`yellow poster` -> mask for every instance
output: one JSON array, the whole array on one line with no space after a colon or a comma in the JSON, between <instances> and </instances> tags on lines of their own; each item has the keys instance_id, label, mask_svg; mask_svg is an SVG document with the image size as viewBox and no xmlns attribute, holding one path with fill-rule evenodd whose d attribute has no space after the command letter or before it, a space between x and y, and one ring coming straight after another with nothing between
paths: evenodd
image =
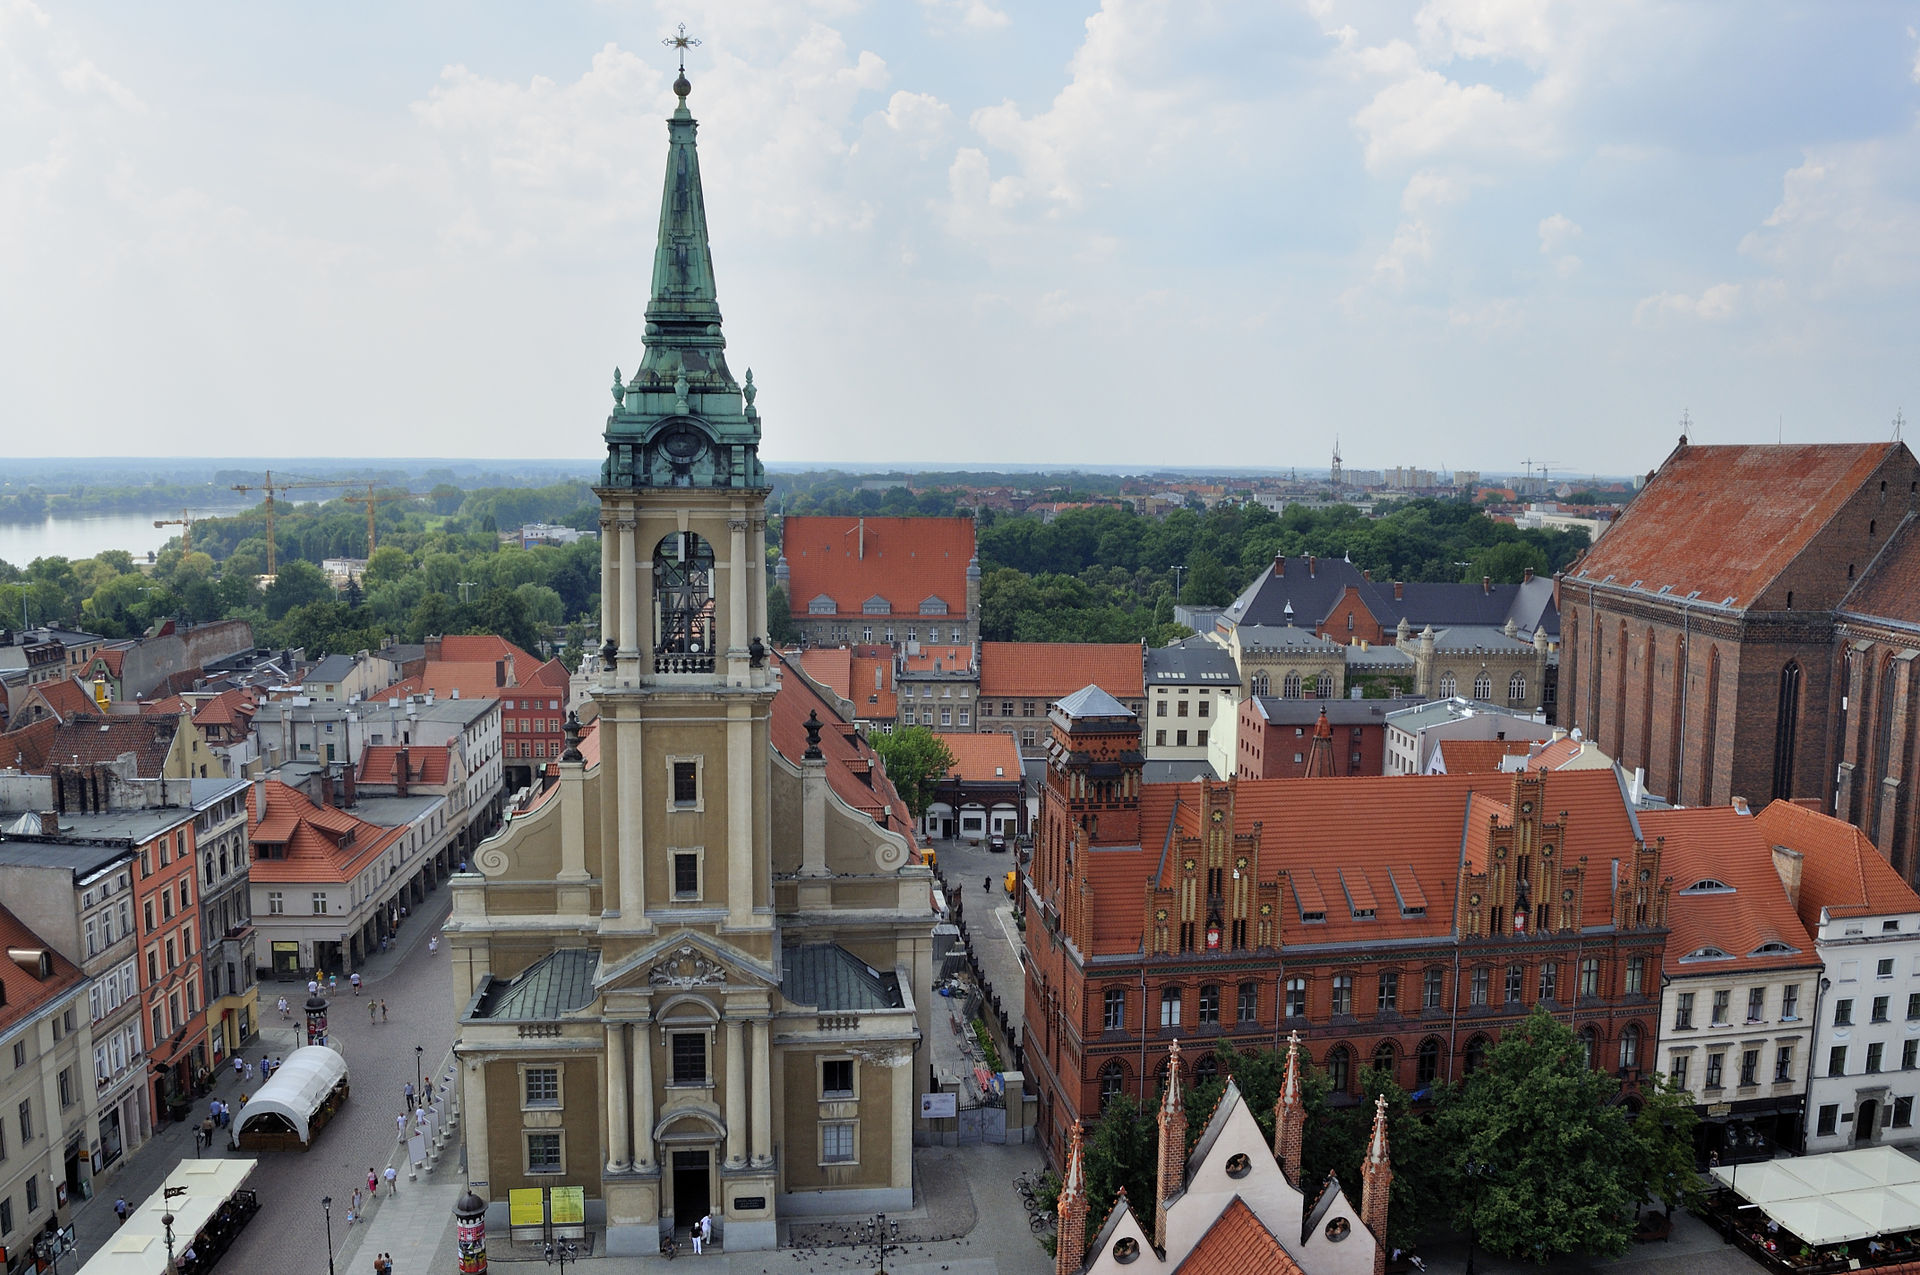
<instances>
[{"instance_id":1,"label":"yellow poster","mask_svg":"<svg viewBox=\"0 0 1920 1275\"><path fill-rule=\"evenodd\" d=\"M558 1186L551 1188L551 1221L556 1226L576 1226L584 1224L584 1187L577 1186Z\"/></svg>"},{"instance_id":2,"label":"yellow poster","mask_svg":"<svg viewBox=\"0 0 1920 1275\"><path fill-rule=\"evenodd\" d=\"M509 1190L510 1227L539 1227L545 1224L545 1212L542 1188L522 1188Z\"/></svg>"}]
</instances>

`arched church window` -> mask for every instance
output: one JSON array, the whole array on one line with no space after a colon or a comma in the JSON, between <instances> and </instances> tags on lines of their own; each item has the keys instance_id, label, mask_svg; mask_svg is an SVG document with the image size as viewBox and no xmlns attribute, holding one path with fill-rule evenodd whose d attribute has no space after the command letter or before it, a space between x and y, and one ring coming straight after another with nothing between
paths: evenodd
<instances>
[{"instance_id":1,"label":"arched church window","mask_svg":"<svg viewBox=\"0 0 1920 1275\"><path fill-rule=\"evenodd\" d=\"M1519 704L1525 701L1527 693L1527 683L1524 674L1515 672L1509 680L1508 696L1510 704Z\"/></svg>"},{"instance_id":2,"label":"arched church window","mask_svg":"<svg viewBox=\"0 0 1920 1275\"><path fill-rule=\"evenodd\" d=\"M1301 698L1302 680L1300 674L1296 671L1289 671L1283 679L1282 698L1297 699Z\"/></svg>"},{"instance_id":3,"label":"arched church window","mask_svg":"<svg viewBox=\"0 0 1920 1275\"><path fill-rule=\"evenodd\" d=\"M1270 694L1270 680L1268 672L1264 670L1258 670L1251 676L1251 694L1258 696L1266 696Z\"/></svg>"},{"instance_id":4,"label":"arched church window","mask_svg":"<svg viewBox=\"0 0 1920 1275\"><path fill-rule=\"evenodd\" d=\"M1120 1062L1114 1060L1106 1064L1099 1073L1099 1102L1102 1110L1124 1090L1124 1070Z\"/></svg>"},{"instance_id":5,"label":"arched church window","mask_svg":"<svg viewBox=\"0 0 1920 1275\"><path fill-rule=\"evenodd\" d=\"M1457 683L1455 675L1452 670L1447 670L1441 674L1438 684L1437 693L1441 699L1454 698L1457 688Z\"/></svg>"},{"instance_id":6,"label":"arched church window","mask_svg":"<svg viewBox=\"0 0 1920 1275\"><path fill-rule=\"evenodd\" d=\"M693 532L675 532L661 539L653 553L653 597L656 627L656 671L709 671L712 667L714 616L713 576L714 556L711 544Z\"/></svg>"},{"instance_id":7,"label":"arched church window","mask_svg":"<svg viewBox=\"0 0 1920 1275\"><path fill-rule=\"evenodd\" d=\"M1492 694L1492 679L1487 672L1483 671L1476 677L1473 687L1473 698L1477 701L1490 701Z\"/></svg>"}]
</instances>

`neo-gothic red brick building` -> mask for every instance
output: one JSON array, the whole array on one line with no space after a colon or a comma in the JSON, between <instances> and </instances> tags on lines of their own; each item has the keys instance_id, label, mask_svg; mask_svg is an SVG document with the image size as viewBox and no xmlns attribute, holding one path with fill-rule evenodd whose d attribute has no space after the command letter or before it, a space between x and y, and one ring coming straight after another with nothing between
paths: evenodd
<instances>
[{"instance_id":1,"label":"neo-gothic red brick building","mask_svg":"<svg viewBox=\"0 0 1920 1275\"><path fill-rule=\"evenodd\" d=\"M1294 1030L1337 1093L1352 1093L1369 1064L1387 1065L1408 1089L1462 1075L1500 1034L1539 1003L1570 1021L1599 1065L1633 1078L1651 1055L1657 1018L1668 889L1657 846L1646 843L1613 771L1142 784L1137 720L1123 705L1091 686L1056 704L1033 859L1021 902L1026 920L1025 1055L1051 1152L1059 1155L1068 1128L1120 1090L1145 1096L1177 1037L1198 1077L1210 1075L1216 1043L1275 1048Z\"/></svg>"}]
</instances>

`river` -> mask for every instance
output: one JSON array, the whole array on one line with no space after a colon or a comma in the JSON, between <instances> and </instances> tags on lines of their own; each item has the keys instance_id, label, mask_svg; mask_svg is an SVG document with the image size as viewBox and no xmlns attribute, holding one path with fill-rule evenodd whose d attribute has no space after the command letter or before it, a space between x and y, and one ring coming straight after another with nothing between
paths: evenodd
<instances>
[{"instance_id":1,"label":"river","mask_svg":"<svg viewBox=\"0 0 1920 1275\"><path fill-rule=\"evenodd\" d=\"M153 520L169 516L163 512L140 514L119 514L48 519L40 523L0 523L0 560L20 568L41 557L61 555L71 560L88 559L105 550L123 549L140 558L163 547L171 539L180 535L180 526L154 527ZM228 516L241 511L237 508L219 509L194 509L195 517Z\"/></svg>"}]
</instances>

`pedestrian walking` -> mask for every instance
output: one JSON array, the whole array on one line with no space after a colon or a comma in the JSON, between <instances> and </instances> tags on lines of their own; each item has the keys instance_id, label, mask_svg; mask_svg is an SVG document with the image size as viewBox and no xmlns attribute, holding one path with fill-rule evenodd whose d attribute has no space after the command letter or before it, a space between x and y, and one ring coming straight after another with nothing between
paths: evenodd
<instances>
[{"instance_id":1,"label":"pedestrian walking","mask_svg":"<svg viewBox=\"0 0 1920 1275\"><path fill-rule=\"evenodd\" d=\"M397 1174L395 1169L391 1164L385 1169L385 1179L391 1195L397 1196Z\"/></svg>"},{"instance_id":2,"label":"pedestrian walking","mask_svg":"<svg viewBox=\"0 0 1920 1275\"><path fill-rule=\"evenodd\" d=\"M352 1192L350 1207L356 1211L360 1211L363 1200L363 1196L360 1189L357 1185Z\"/></svg>"},{"instance_id":3,"label":"pedestrian walking","mask_svg":"<svg viewBox=\"0 0 1920 1275\"><path fill-rule=\"evenodd\" d=\"M361 976L357 971L350 975L350 983L355 996L360 995L361 985Z\"/></svg>"},{"instance_id":4,"label":"pedestrian walking","mask_svg":"<svg viewBox=\"0 0 1920 1275\"><path fill-rule=\"evenodd\" d=\"M438 936L432 936L429 941L429 955L437 954Z\"/></svg>"},{"instance_id":5,"label":"pedestrian walking","mask_svg":"<svg viewBox=\"0 0 1920 1275\"><path fill-rule=\"evenodd\" d=\"M387 1004L383 998L380 1002L381 1020L384 1023L389 1021Z\"/></svg>"},{"instance_id":6,"label":"pedestrian walking","mask_svg":"<svg viewBox=\"0 0 1920 1275\"><path fill-rule=\"evenodd\" d=\"M242 1057L236 1055L233 1059L233 1067L236 1078L240 1078L244 1077L245 1069L245 1063Z\"/></svg>"},{"instance_id":7,"label":"pedestrian walking","mask_svg":"<svg viewBox=\"0 0 1920 1275\"><path fill-rule=\"evenodd\" d=\"M396 1117L397 1134L400 1139L404 1139L406 1135L406 1117L405 1113L399 1113Z\"/></svg>"},{"instance_id":8,"label":"pedestrian walking","mask_svg":"<svg viewBox=\"0 0 1920 1275\"><path fill-rule=\"evenodd\" d=\"M244 1077L248 1083L251 1083L254 1075L254 1068L252 1062L245 1062L243 1066Z\"/></svg>"},{"instance_id":9,"label":"pedestrian walking","mask_svg":"<svg viewBox=\"0 0 1920 1275\"><path fill-rule=\"evenodd\" d=\"M261 1078L263 1083L270 1078L273 1068L270 1056L263 1053L262 1057L259 1064L260 1068Z\"/></svg>"},{"instance_id":10,"label":"pedestrian walking","mask_svg":"<svg viewBox=\"0 0 1920 1275\"><path fill-rule=\"evenodd\" d=\"M368 1171L367 1184L367 1189L370 1196L378 1191L378 1177L375 1169L370 1166Z\"/></svg>"},{"instance_id":11,"label":"pedestrian walking","mask_svg":"<svg viewBox=\"0 0 1920 1275\"><path fill-rule=\"evenodd\" d=\"M699 1222L699 1232L703 1247L711 1243L711 1233L712 1227L710 1213L703 1215Z\"/></svg>"},{"instance_id":12,"label":"pedestrian walking","mask_svg":"<svg viewBox=\"0 0 1920 1275\"><path fill-rule=\"evenodd\" d=\"M286 996L282 995L278 1000L277 1006L283 1021L290 1020L290 1005Z\"/></svg>"},{"instance_id":13,"label":"pedestrian walking","mask_svg":"<svg viewBox=\"0 0 1920 1275\"><path fill-rule=\"evenodd\" d=\"M357 1222L356 1210L350 1207L346 1215L346 1222L349 1227L353 1226Z\"/></svg>"},{"instance_id":14,"label":"pedestrian walking","mask_svg":"<svg viewBox=\"0 0 1920 1275\"><path fill-rule=\"evenodd\" d=\"M124 1224L130 1211L130 1207L125 1197L121 1197L116 1200L114 1208L119 1224Z\"/></svg>"},{"instance_id":15,"label":"pedestrian walking","mask_svg":"<svg viewBox=\"0 0 1920 1275\"><path fill-rule=\"evenodd\" d=\"M407 1082L404 1086L403 1090L409 1113L415 1109L417 1096L414 1086L411 1082Z\"/></svg>"},{"instance_id":16,"label":"pedestrian walking","mask_svg":"<svg viewBox=\"0 0 1920 1275\"><path fill-rule=\"evenodd\" d=\"M315 977L308 982L308 988L310 996L318 995L319 989L318 972Z\"/></svg>"},{"instance_id":17,"label":"pedestrian walking","mask_svg":"<svg viewBox=\"0 0 1920 1275\"><path fill-rule=\"evenodd\" d=\"M989 876L983 878L983 891L991 893L991 877Z\"/></svg>"},{"instance_id":18,"label":"pedestrian walking","mask_svg":"<svg viewBox=\"0 0 1920 1275\"><path fill-rule=\"evenodd\" d=\"M376 1022L378 1008L378 1002L369 999L369 1016L370 1026Z\"/></svg>"}]
</instances>

